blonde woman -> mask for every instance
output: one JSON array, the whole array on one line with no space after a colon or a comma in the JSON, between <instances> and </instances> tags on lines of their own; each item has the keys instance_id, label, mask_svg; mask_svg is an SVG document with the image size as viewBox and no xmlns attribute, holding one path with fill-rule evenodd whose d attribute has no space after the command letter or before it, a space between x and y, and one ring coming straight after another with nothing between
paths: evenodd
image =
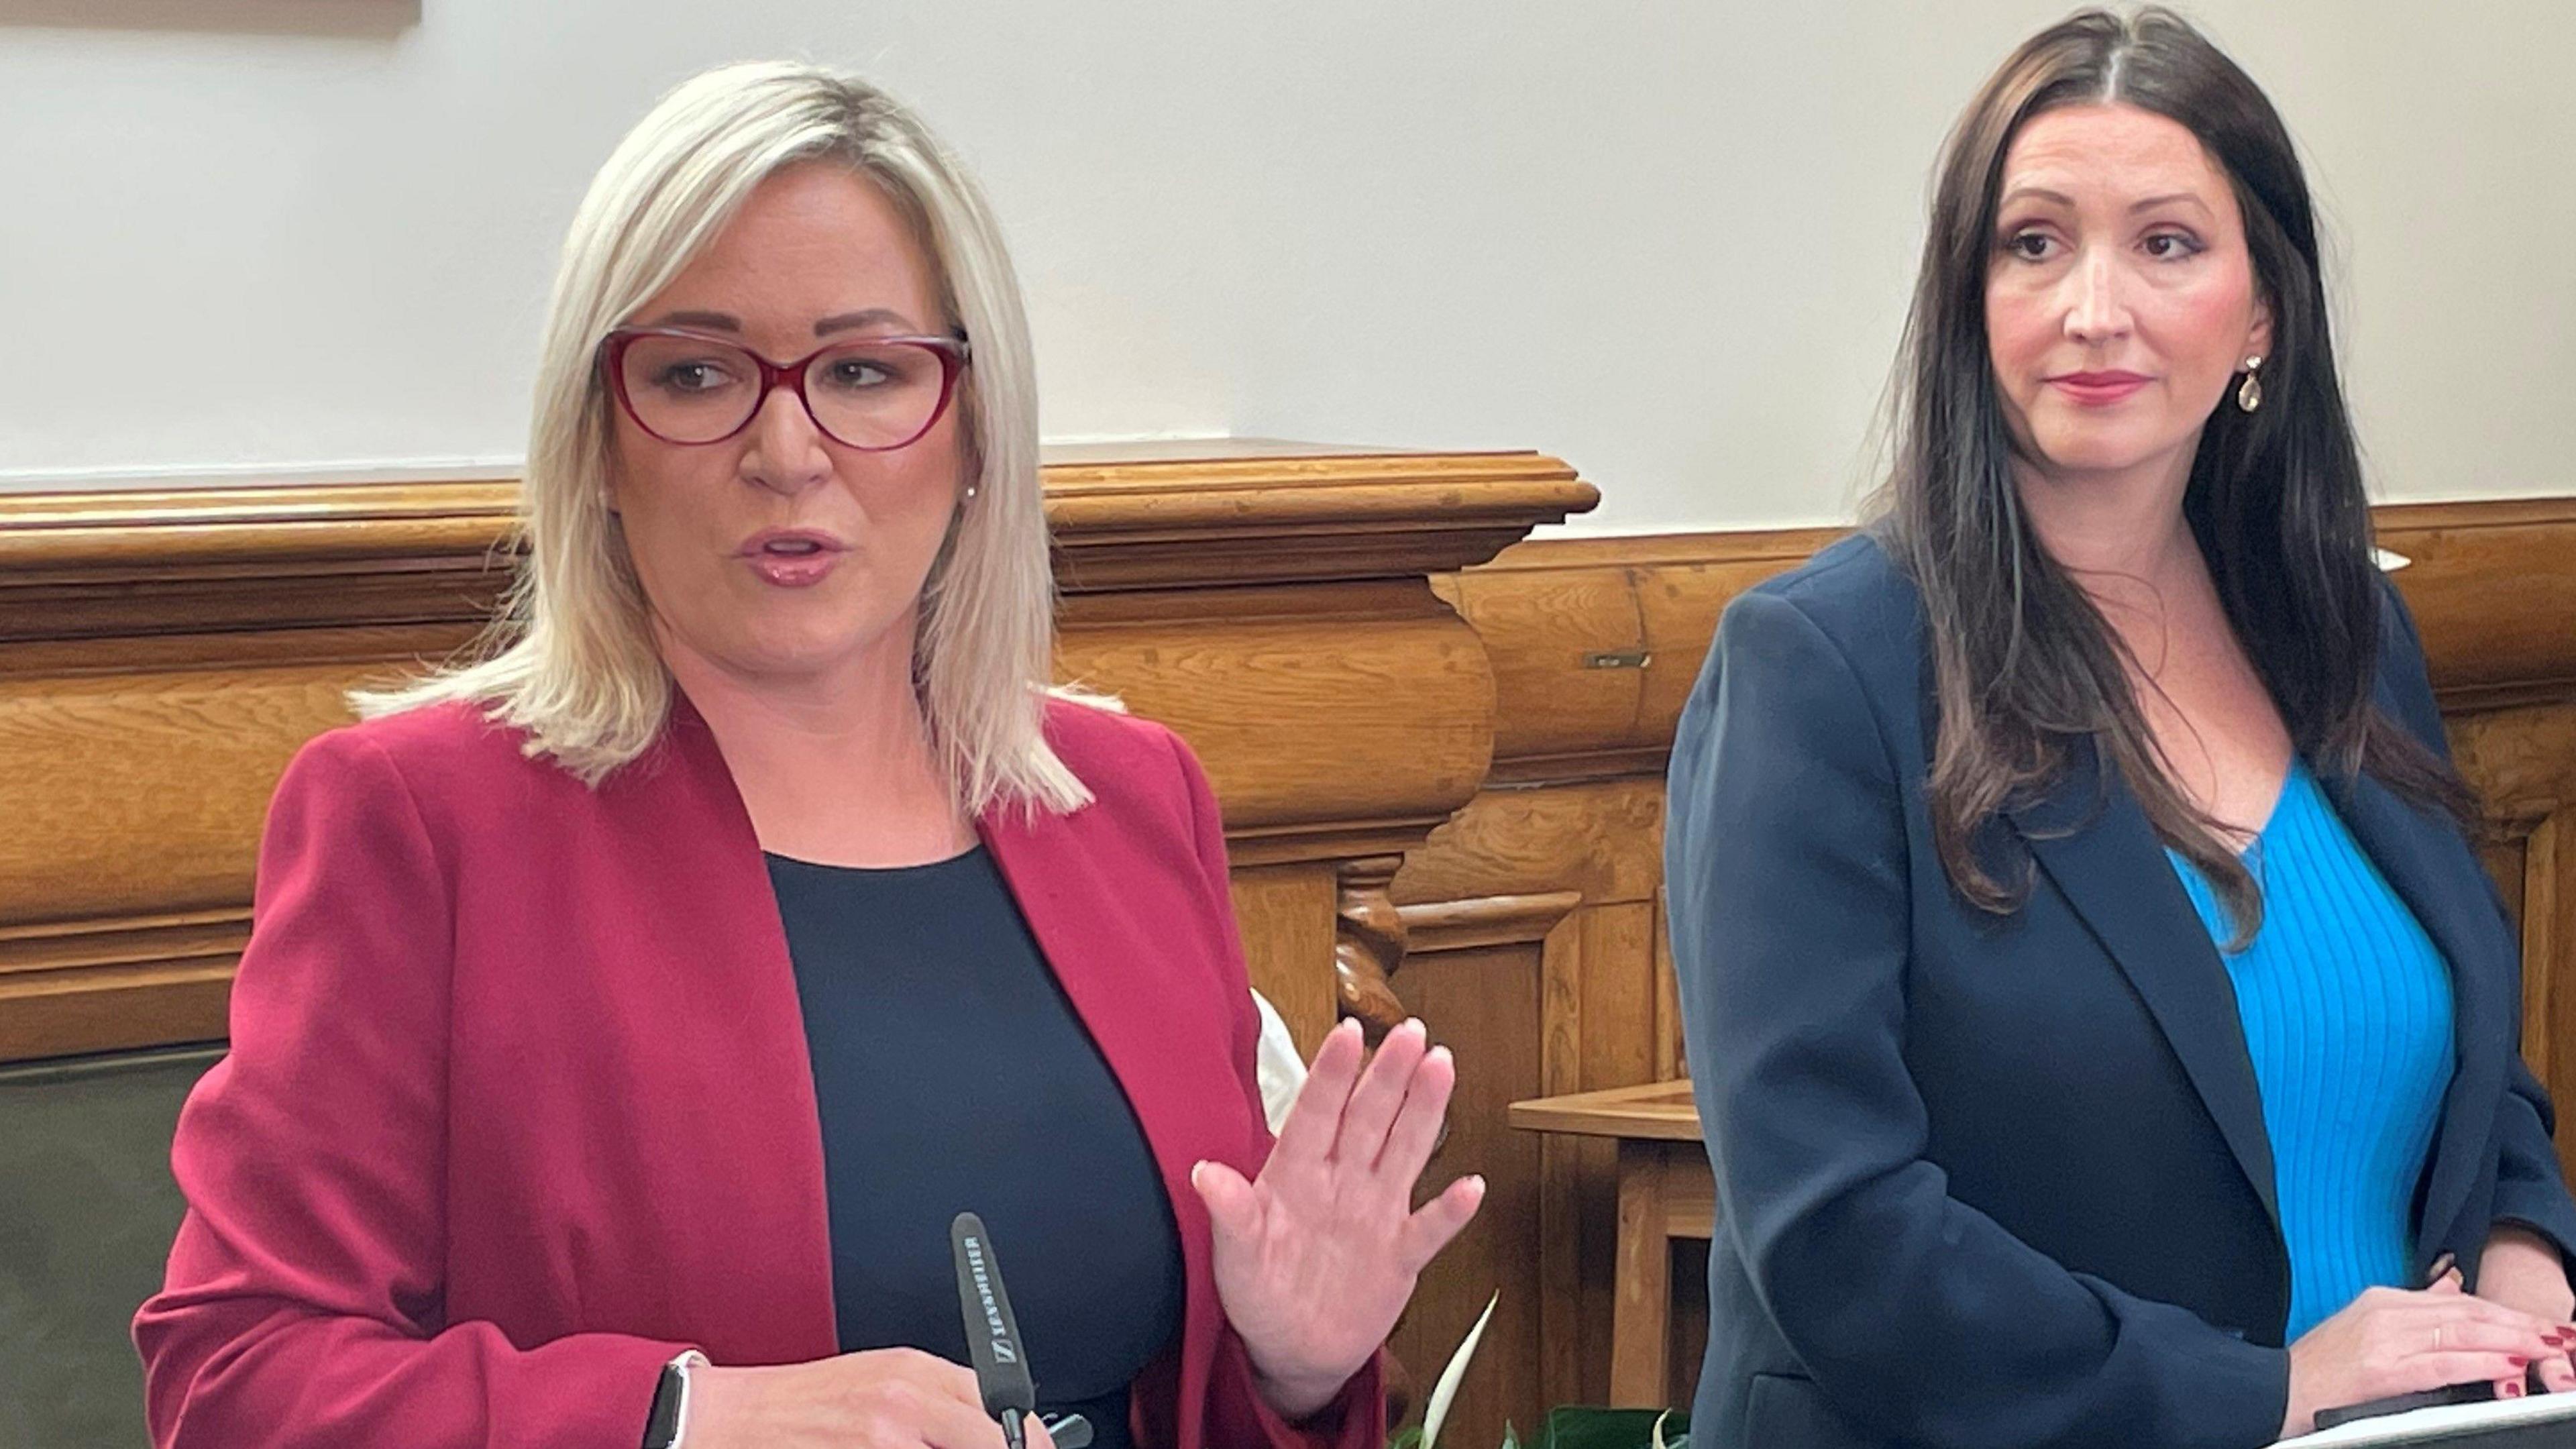
<instances>
[{"instance_id":1,"label":"blonde woman","mask_svg":"<svg viewBox=\"0 0 2576 1449\"><path fill-rule=\"evenodd\" d=\"M960 1209L981 1213L1004 1260L1045 1410L1083 1413L1102 1445L1378 1444L1384 1424L1375 1355L1423 1264L1469 1220L1483 1189L1473 1178L1410 1210L1455 1074L1411 1023L1366 1064L1349 1028L1331 1036L1273 1148L1254 1078L1255 1011L1231 917L1218 809L1190 752L1162 728L1049 693L1050 604L1027 331L1006 254L977 189L915 117L866 84L803 67L713 71L675 90L616 150L578 213L554 289L526 483L527 575L483 661L361 704L368 721L314 741L280 783L262 852L255 924L233 999L231 1054L193 1094L173 1151L188 1207L162 1291L135 1322L160 1446L1000 1446L963 1359L946 1227Z\"/></svg>"}]
</instances>

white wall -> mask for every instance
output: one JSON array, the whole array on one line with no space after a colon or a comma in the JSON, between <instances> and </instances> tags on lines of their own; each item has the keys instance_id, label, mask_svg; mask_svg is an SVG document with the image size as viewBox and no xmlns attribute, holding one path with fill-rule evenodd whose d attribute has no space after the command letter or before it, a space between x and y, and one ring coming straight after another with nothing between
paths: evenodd
<instances>
[{"instance_id":1,"label":"white wall","mask_svg":"<svg viewBox=\"0 0 2576 1449\"><path fill-rule=\"evenodd\" d=\"M893 0L82 0L0 0L0 487L208 472L347 474L508 466L521 450L534 335L556 243L591 169L658 91L708 63L787 53L858 67L914 99L980 169L1014 238L1036 318L1051 439L1232 434L1428 446L1533 446L1570 458L1607 491L1593 530L1813 522L1847 515L1908 289L1929 164L1941 132L1989 67L2067 0L1295 0ZM2576 491L2576 185L2576 107L2567 90L2576 8L2553 0L2205 0L2196 10L2274 94L2302 140L2342 247L2346 362L2383 494L2413 499Z\"/></svg>"}]
</instances>

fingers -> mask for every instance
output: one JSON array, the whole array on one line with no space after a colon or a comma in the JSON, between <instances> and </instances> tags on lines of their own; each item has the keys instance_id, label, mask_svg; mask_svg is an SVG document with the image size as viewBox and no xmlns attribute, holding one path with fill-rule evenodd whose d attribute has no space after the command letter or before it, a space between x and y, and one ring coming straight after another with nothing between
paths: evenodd
<instances>
[{"instance_id":1,"label":"fingers","mask_svg":"<svg viewBox=\"0 0 2576 1449\"><path fill-rule=\"evenodd\" d=\"M2424 1337L2423 1346L2428 1351L2496 1352L2517 1355L2531 1361L2559 1351L2548 1329L2530 1324L2501 1323L2477 1318L2454 1319L2444 1318Z\"/></svg>"},{"instance_id":2,"label":"fingers","mask_svg":"<svg viewBox=\"0 0 2576 1449\"><path fill-rule=\"evenodd\" d=\"M1323 1161L1331 1152L1366 1053L1358 1021L1347 1018L1329 1032L1316 1055L1274 1145L1272 1161L1293 1164Z\"/></svg>"},{"instance_id":3,"label":"fingers","mask_svg":"<svg viewBox=\"0 0 2576 1449\"><path fill-rule=\"evenodd\" d=\"M1032 1414L1024 1421L1025 1435L1025 1442L1029 1449L1053 1449L1052 1439L1038 1416Z\"/></svg>"},{"instance_id":4,"label":"fingers","mask_svg":"<svg viewBox=\"0 0 2576 1449\"><path fill-rule=\"evenodd\" d=\"M1373 1167L1383 1152L1389 1130L1401 1109L1416 1070L1426 1056L1427 1028L1417 1019L1408 1019L1387 1035L1357 1085L1345 1109L1334 1156L1364 1167Z\"/></svg>"},{"instance_id":5,"label":"fingers","mask_svg":"<svg viewBox=\"0 0 2576 1449\"><path fill-rule=\"evenodd\" d=\"M2521 1355L2492 1352L2448 1352L2421 1354L2405 1361L2393 1377L2392 1392L2420 1392L2452 1385L2485 1381L2496 1385L2499 1396L2510 1397L2520 1395L2530 1360ZM2508 1382L2513 1386L2509 1394L2504 1387Z\"/></svg>"},{"instance_id":6,"label":"fingers","mask_svg":"<svg viewBox=\"0 0 2576 1449\"><path fill-rule=\"evenodd\" d=\"M2533 1370L2543 1392L2554 1394L2576 1392L2576 1363L2565 1350L2539 1360Z\"/></svg>"},{"instance_id":7,"label":"fingers","mask_svg":"<svg viewBox=\"0 0 2576 1449\"><path fill-rule=\"evenodd\" d=\"M1222 1163L1202 1160L1191 1170L1190 1181L1209 1211L1213 1231L1220 1236L1241 1241L1258 1237L1262 1224L1262 1211L1258 1192L1238 1171ZM967 1375L971 1389L972 1374Z\"/></svg>"},{"instance_id":8,"label":"fingers","mask_svg":"<svg viewBox=\"0 0 2576 1449\"><path fill-rule=\"evenodd\" d=\"M979 1396L962 1405L943 1396L919 1406L916 1431L928 1449L1000 1449L1004 1442L999 1422L985 1414ZM971 1370L967 1380L972 1383ZM1036 1420L1028 1421L1034 1428Z\"/></svg>"},{"instance_id":9,"label":"fingers","mask_svg":"<svg viewBox=\"0 0 2576 1449\"><path fill-rule=\"evenodd\" d=\"M868 1357L887 1356L900 1363L900 1377L934 1395L981 1412L981 1394L972 1368L917 1349L901 1348L870 1352Z\"/></svg>"},{"instance_id":10,"label":"fingers","mask_svg":"<svg viewBox=\"0 0 2576 1449\"><path fill-rule=\"evenodd\" d=\"M2523 1396L2536 1364L2566 1363L2565 1338L2559 1328L2523 1313L2437 1284L2422 1293L2393 1295L2387 1306L2391 1311L2382 1342L2395 1350L2404 1391L2485 1380L2499 1399Z\"/></svg>"},{"instance_id":11,"label":"fingers","mask_svg":"<svg viewBox=\"0 0 2576 1449\"><path fill-rule=\"evenodd\" d=\"M1417 1274L1467 1226L1480 1206L1488 1189L1484 1177L1471 1176L1458 1180L1409 1218L1401 1233L1398 1251L1406 1273Z\"/></svg>"},{"instance_id":12,"label":"fingers","mask_svg":"<svg viewBox=\"0 0 2576 1449\"><path fill-rule=\"evenodd\" d=\"M1412 1186L1438 1145L1441 1127L1457 1080L1454 1059L1447 1047L1432 1047L1414 1071L1403 1102L1375 1164L1377 1172L1403 1184L1408 1202Z\"/></svg>"},{"instance_id":13,"label":"fingers","mask_svg":"<svg viewBox=\"0 0 2576 1449\"><path fill-rule=\"evenodd\" d=\"M2459 1291L2455 1278L2446 1278L2419 1292L2379 1287L2368 1290L2353 1304L2353 1309L2386 1317L2389 1322L2405 1322L2413 1332L2428 1332L2436 1325L2476 1323L2521 1330L2536 1336L2545 1336L2561 1327L2496 1301Z\"/></svg>"}]
</instances>

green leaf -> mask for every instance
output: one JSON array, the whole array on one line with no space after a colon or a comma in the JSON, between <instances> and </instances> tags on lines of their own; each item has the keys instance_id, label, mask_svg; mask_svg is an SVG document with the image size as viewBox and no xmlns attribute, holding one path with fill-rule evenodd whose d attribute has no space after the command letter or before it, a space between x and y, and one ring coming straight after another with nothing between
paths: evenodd
<instances>
[{"instance_id":1,"label":"green leaf","mask_svg":"<svg viewBox=\"0 0 2576 1449\"><path fill-rule=\"evenodd\" d=\"M1502 1443L1499 1449L1522 1449L1514 1427L1507 1419Z\"/></svg>"},{"instance_id":2,"label":"green leaf","mask_svg":"<svg viewBox=\"0 0 2576 1449\"><path fill-rule=\"evenodd\" d=\"M1498 1303L1498 1290L1439 1376L1427 1403L1421 1449L1436 1449L1438 1435L1467 1370Z\"/></svg>"},{"instance_id":3,"label":"green leaf","mask_svg":"<svg viewBox=\"0 0 2576 1449\"><path fill-rule=\"evenodd\" d=\"M1387 1449L1420 1449L1422 1438L1422 1429L1418 1425L1403 1428L1389 1438Z\"/></svg>"}]
</instances>

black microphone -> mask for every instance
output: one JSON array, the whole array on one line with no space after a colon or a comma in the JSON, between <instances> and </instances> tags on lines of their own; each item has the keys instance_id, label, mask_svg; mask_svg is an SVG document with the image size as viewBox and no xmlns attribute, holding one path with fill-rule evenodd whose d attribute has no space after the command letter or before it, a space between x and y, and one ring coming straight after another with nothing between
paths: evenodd
<instances>
[{"instance_id":1,"label":"black microphone","mask_svg":"<svg viewBox=\"0 0 2576 1449\"><path fill-rule=\"evenodd\" d=\"M1023 1418L1036 1409L1035 1390L1015 1321L984 1224L976 1213L964 1212L954 1218L951 1233L960 1305L972 1363L985 1411L999 1420L1009 1449L1024 1449Z\"/></svg>"}]
</instances>

